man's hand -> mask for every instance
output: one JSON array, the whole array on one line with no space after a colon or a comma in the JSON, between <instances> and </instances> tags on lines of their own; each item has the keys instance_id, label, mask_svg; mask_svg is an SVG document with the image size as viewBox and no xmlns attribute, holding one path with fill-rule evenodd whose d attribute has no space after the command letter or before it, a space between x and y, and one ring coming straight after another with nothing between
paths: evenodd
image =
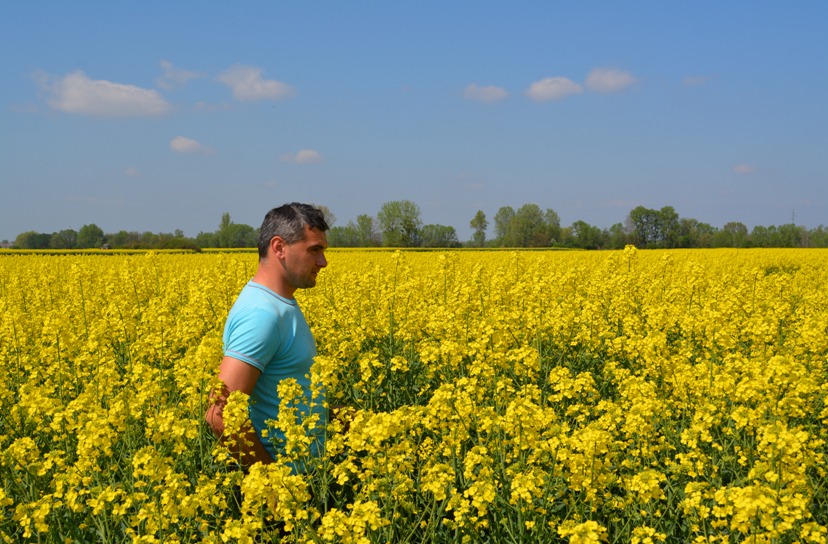
<instances>
[{"instance_id":1,"label":"man's hand","mask_svg":"<svg viewBox=\"0 0 828 544\"><path fill-rule=\"evenodd\" d=\"M239 360L225 356L220 366L218 378L223 385L220 391L211 391L211 398L212 402L205 414L205 419L215 435L227 443L233 453L237 455L240 462L244 467L248 467L256 462L272 463L273 459L265 449L249 421L241 430L240 435L231 437L225 436L225 424L223 413L229 396L232 392L240 391L248 395L252 392L261 372L251 365Z\"/></svg>"}]
</instances>

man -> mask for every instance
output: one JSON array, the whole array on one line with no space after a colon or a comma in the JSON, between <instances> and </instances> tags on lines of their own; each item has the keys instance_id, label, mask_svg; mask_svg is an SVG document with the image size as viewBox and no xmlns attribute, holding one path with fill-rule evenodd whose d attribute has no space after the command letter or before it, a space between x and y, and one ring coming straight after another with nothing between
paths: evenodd
<instances>
[{"instance_id":1,"label":"man","mask_svg":"<svg viewBox=\"0 0 828 544\"><path fill-rule=\"evenodd\" d=\"M294 296L296 290L315 286L318 272L328 264L323 253L328 246L325 232L329 229L322 211L307 204L293 203L269 210L262 224L258 244L259 260L257 272L242 290L229 313L224 330L224 356L217 375L223 386L222 390L212 396L213 402L204 416L217 437L225 432L223 411L230 393L240 391L250 395L248 409L253 429L247 428L236 440L235 452L243 466L247 467L256 462L272 463L278 454L272 438L285 439L282 432L267 425L265 421L277 419L280 401L277 388L282 379L294 378L301 386L310 409L319 414L322 428L327 423L327 412L322 405L325 399L316 398L311 402L310 368L316 353L315 341ZM325 435L320 432L314 453L318 453Z\"/></svg>"}]
</instances>

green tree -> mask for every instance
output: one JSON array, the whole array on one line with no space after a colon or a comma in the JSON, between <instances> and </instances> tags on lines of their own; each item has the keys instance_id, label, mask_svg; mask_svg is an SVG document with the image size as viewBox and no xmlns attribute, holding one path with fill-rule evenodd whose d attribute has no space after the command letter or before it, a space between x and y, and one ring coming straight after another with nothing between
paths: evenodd
<instances>
[{"instance_id":1,"label":"green tree","mask_svg":"<svg viewBox=\"0 0 828 544\"><path fill-rule=\"evenodd\" d=\"M591 225L582 220L578 220L572 224L570 232L570 242L571 246L586 249L598 249L602 247L603 243L603 235L600 228Z\"/></svg>"},{"instance_id":2,"label":"green tree","mask_svg":"<svg viewBox=\"0 0 828 544\"><path fill-rule=\"evenodd\" d=\"M78 233L73 229L65 229L51 235L49 247L53 249L74 249L77 245Z\"/></svg>"},{"instance_id":3,"label":"green tree","mask_svg":"<svg viewBox=\"0 0 828 544\"><path fill-rule=\"evenodd\" d=\"M357 245L360 247L371 247L379 244L379 238L375 224L374 218L366 214L359 214L356 219Z\"/></svg>"},{"instance_id":4,"label":"green tree","mask_svg":"<svg viewBox=\"0 0 828 544\"><path fill-rule=\"evenodd\" d=\"M217 237L218 247L226 248L230 247L230 229L233 224L229 212L223 212L221 218L220 223L216 233Z\"/></svg>"},{"instance_id":5,"label":"green tree","mask_svg":"<svg viewBox=\"0 0 828 544\"><path fill-rule=\"evenodd\" d=\"M658 211L653 209L649 209L643 206L639 206L630 211L627 219L628 229L633 242L638 248L655 247L660 241L660 223L661 219Z\"/></svg>"},{"instance_id":6,"label":"green tree","mask_svg":"<svg viewBox=\"0 0 828 544\"><path fill-rule=\"evenodd\" d=\"M658 213L658 240L660 247L671 248L679 247L680 233L680 228L679 215L672 206L663 206Z\"/></svg>"},{"instance_id":7,"label":"green tree","mask_svg":"<svg viewBox=\"0 0 828 544\"><path fill-rule=\"evenodd\" d=\"M339 226L331 227L327 233L327 240L330 247L358 247L358 234L355 224L350 220L346 226Z\"/></svg>"},{"instance_id":8,"label":"green tree","mask_svg":"<svg viewBox=\"0 0 828 544\"><path fill-rule=\"evenodd\" d=\"M50 247L51 235L44 233L39 233L35 231L27 231L17 235L14 246L21 249L46 249Z\"/></svg>"},{"instance_id":9,"label":"green tree","mask_svg":"<svg viewBox=\"0 0 828 544\"><path fill-rule=\"evenodd\" d=\"M100 248L105 241L103 230L94 223L82 226L78 232L77 239L77 246L81 248Z\"/></svg>"},{"instance_id":10,"label":"green tree","mask_svg":"<svg viewBox=\"0 0 828 544\"><path fill-rule=\"evenodd\" d=\"M422 222L420 218L420 209L416 204L408 200L390 201L383 204L377 215L382 237L383 245L390 247L417 247L420 242L420 229Z\"/></svg>"},{"instance_id":11,"label":"green tree","mask_svg":"<svg viewBox=\"0 0 828 544\"><path fill-rule=\"evenodd\" d=\"M604 233L607 240L608 248L613 249L623 249L628 244L629 240L628 235L622 223L616 223L607 229L606 229Z\"/></svg>"},{"instance_id":12,"label":"green tree","mask_svg":"<svg viewBox=\"0 0 828 544\"><path fill-rule=\"evenodd\" d=\"M554 209L545 209L544 216L550 239L550 243L553 244L560 242L562 238L559 214Z\"/></svg>"},{"instance_id":13,"label":"green tree","mask_svg":"<svg viewBox=\"0 0 828 544\"><path fill-rule=\"evenodd\" d=\"M454 227L435 224L429 224L422 227L420 233L422 247L441 248L446 248L459 247L460 244Z\"/></svg>"},{"instance_id":14,"label":"green tree","mask_svg":"<svg viewBox=\"0 0 828 544\"><path fill-rule=\"evenodd\" d=\"M213 232L202 232L197 233L195 240L196 244L201 248L213 248L220 247L217 233Z\"/></svg>"},{"instance_id":15,"label":"green tree","mask_svg":"<svg viewBox=\"0 0 828 544\"><path fill-rule=\"evenodd\" d=\"M792 223L780 225L777 231L777 242L776 247L783 247L788 248L803 247L806 236L805 229Z\"/></svg>"},{"instance_id":16,"label":"green tree","mask_svg":"<svg viewBox=\"0 0 828 544\"><path fill-rule=\"evenodd\" d=\"M494 217L494 224L495 236L498 241L498 245L507 247L509 238L511 237L510 230L515 213L514 209L510 206L504 206L499 208Z\"/></svg>"},{"instance_id":17,"label":"green tree","mask_svg":"<svg viewBox=\"0 0 828 544\"><path fill-rule=\"evenodd\" d=\"M516 212L513 218L509 231L509 246L518 247L541 247L550 246L552 239L551 234L551 230L547 221L547 215L543 213L538 205L533 203L527 203L520 207Z\"/></svg>"},{"instance_id":18,"label":"green tree","mask_svg":"<svg viewBox=\"0 0 828 544\"><path fill-rule=\"evenodd\" d=\"M824 248L828 247L828 228L826 228L822 225L820 225L816 228L810 230L808 235L809 241L809 247Z\"/></svg>"},{"instance_id":19,"label":"green tree","mask_svg":"<svg viewBox=\"0 0 828 544\"><path fill-rule=\"evenodd\" d=\"M472 245L475 247L482 247L485 245L486 237L486 231L488 227L488 222L484 213L482 210L478 210L474 217L470 222L470 226L474 231L472 237Z\"/></svg>"},{"instance_id":20,"label":"green tree","mask_svg":"<svg viewBox=\"0 0 828 544\"><path fill-rule=\"evenodd\" d=\"M251 225L232 223L225 232L225 240L228 245L222 247L239 248L254 248L258 246L258 236L256 230Z\"/></svg>"},{"instance_id":21,"label":"green tree","mask_svg":"<svg viewBox=\"0 0 828 544\"><path fill-rule=\"evenodd\" d=\"M759 225L755 225L751 232L750 238L751 246L756 247L770 247L771 242L770 237L769 228Z\"/></svg>"},{"instance_id":22,"label":"green tree","mask_svg":"<svg viewBox=\"0 0 828 544\"><path fill-rule=\"evenodd\" d=\"M723 226L721 230L717 231L713 238L713 245L719 247L731 247L735 248L742 247L746 247L748 243L748 229L742 222L728 222Z\"/></svg>"}]
</instances>

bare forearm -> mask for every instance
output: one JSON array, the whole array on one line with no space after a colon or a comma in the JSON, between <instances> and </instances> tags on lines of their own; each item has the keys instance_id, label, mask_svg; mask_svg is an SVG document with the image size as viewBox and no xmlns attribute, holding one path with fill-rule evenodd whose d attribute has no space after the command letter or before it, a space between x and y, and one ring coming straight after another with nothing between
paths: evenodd
<instances>
[{"instance_id":1,"label":"bare forearm","mask_svg":"<svg viewBox=\"0 0 828 544\"><path fill-rule=\"evenodd\" d=\"M210 406L205 415L205 419L213 432L244 467L248 467L257 462L261 462L265 464L273 462L273 459L264 447L258 435L249 422L240 429L238 433L227 433L222 415L224 403L219 399L216 403Z\"/></svg>"}]
</instances>

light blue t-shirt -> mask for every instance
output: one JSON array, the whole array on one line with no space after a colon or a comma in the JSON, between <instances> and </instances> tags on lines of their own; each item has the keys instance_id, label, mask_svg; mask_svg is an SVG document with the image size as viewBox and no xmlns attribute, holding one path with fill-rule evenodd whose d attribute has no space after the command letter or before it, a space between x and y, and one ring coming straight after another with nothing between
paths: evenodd
<instances>
[{"instance_id":1,"label":"light blue t-shirt","mask_svg":"<svg viewBox=\"0 0 828 544\"><path fill-rule=\"evenodd\" d=\"M251 421L265 448L275 460L276 450L272 437L276 438L277 444L283 444L284 433L266 424L266 420L274 420L278 418L280 399L277 388L280 381L286 378L294 378L301 386L307 403L299 409L307 415L309 403L312 410L320 416L311 451L311 455L319 455L324 445L324 428L327 423L327 410L323 407L324 397L312 399L310 369L316 355L315 341L303 314L296 301L282 297L270 289L251 280L245 285L230 311L223 332L224 354L249 364L261 371L249 401L249 412ZM262 431L266 429L268 436L263 438Z\"/></svg>"}]
</instances>

